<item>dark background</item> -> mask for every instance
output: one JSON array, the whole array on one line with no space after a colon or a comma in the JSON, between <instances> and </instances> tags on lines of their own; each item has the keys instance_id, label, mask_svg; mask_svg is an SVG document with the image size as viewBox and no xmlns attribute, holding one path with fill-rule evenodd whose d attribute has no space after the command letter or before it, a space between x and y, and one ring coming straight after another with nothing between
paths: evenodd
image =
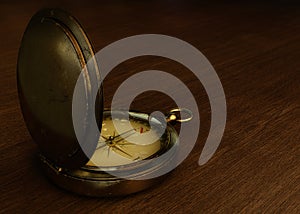
<instances>
[{"instance_id":1,"label":"dark background","mask_svg":"<svg viewBox=\"0 0 300 214\"><path fill-rule=\"evenodd\" d=\"M248 1L244 2L232 1L207 2L195 1L170 1L58 1L0 1L0 8L0 148L1 192L0 213L31 213L35 211L41 213L57 212L68 213L135 212L203 212L269 212L300 213L300 187L300 109L300 8L296 1ZM211 160L203 166L199 166L197 162L209 131L210 119L210 107L204 89L189 70L173 61L157 57L140 57L126 61L113 70L104 83L105 106L109 107L110 101L119 84L131 75L140 71L151 69L164 70L180 78L192 91L200 108L201 128L195 148L186 160L161 184L143 192L121 198L89 198L80 196L61 190L47 180L37 165L36 155L38 151L25 126L18 101L16 81L16 66L18 50L23 33L30 18L35 12L44 7L59 7L69 11L81 22L89 36L96 51L119 39L138 34L150 33L170 35L185 40L200 50L209 60L216 70L223 85L227 101L228 117L225 133L219 148ZM171 99L161 93L147 92L139 96L132 105L133 109L149 112L156 110L167 111L175 105Z\"/></svg>"}]
</instances>

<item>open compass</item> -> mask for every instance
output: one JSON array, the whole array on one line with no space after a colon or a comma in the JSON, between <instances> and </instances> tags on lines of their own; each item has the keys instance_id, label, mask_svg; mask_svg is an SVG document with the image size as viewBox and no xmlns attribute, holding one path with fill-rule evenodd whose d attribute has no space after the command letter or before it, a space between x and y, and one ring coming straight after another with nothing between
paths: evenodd
<instances>
[{"instance_id":1,"label":"open compass","mask_svg":"<svg viewBox=\"0 0 300 214\"><path fill-rule=\"evenodd\" d=\"M94 53L91 44L82 28L70 14L57 9L46 9L39 12L33 16L25 31L19 53L17 69L19 97L24 119L28 129L34 141L38 144L40 151L40 159L42 167L49 178L59 186L79 194L91 196L109 196L130 194L147 188L160 181L165 175L149 176L170 167L174 161L179 141L177 133L171 123L190 121L192 114L188 109L173 109L162 118L154 117L142 112L103 109L103 92L101 87L98 92L95 107L95 114L98 125L101 130L98 142L90 142L89 138L85 142L90 150L91 155L87 155L78 141L74 130L72 116L72 95L80 73L89 60L93 60ZM97 73L97 77L101 76L95 60L94 67L86 71L83 82L84 88L82 99L87 100L90 96L89 86L92 72ZM180 118L181 113L185 113L186 118ZM84 132L88 132L88 123L85 127ZM84 113L81 120L86 121ZM86 106L82 106L84 112Z\"/></svg>"}]
</instances>

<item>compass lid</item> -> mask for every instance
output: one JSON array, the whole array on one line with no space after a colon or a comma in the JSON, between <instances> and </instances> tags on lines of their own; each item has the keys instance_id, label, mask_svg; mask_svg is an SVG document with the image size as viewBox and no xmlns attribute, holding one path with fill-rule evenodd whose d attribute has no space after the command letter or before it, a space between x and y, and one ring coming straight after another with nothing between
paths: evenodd
<instances>
[{"instance_id":1,"label":"compass lid","mask_svg":"<svg viewBox=\"0 0 300 214\"><path fill-rule=\"evenodd\" d=\"M58 166L69 168L78 168L82 166L87 162L94 152L98 141L89 139L96 139L100 136L90 136L89 125L86 119L95 116L99 129L101 128L103 107L102 87L94 93L90 87L92 78L101 78L99 73L92 46L81 26L70 14L58 9L45 9L36 13L31 19L23 36L18 58L17 73L19 96L21 106L25 122L30 133L33 139L38 145L43 155ZM72 103L75 86L78 81L82 88L79 94L79 99L84 105L77 107L81 112L77 117L77 122L82 121L81 125L84 140L84 147L90 149L84 151L78 140L76 135L72 117ZM91 103L93 93L97 97L95 103ZM90 59L94 63L89 63ZM80 74L84 71L84 75ZM86 66L88 61L89 66Z\"/></svg>"}]
</instances>

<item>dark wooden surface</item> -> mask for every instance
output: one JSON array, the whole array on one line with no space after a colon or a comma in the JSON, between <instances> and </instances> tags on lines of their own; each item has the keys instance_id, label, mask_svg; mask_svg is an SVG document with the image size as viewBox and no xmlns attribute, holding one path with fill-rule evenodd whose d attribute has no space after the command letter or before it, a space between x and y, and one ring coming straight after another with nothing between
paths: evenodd
<instances>
[{"instance_id":1,"label":"dark wooden surface","mask_svg":"<svg viewBox=\"0 0 300 214\"><path fill-rule=\"evenodd\" d=\"M67 3L66 1L46 2L20 2L2 1L0 5L0 105L0 147L1 193L0 212L7 213L87 213L128 212L165 213L179 212L197 213L268 212L300 213L300 108L300 6L294 2L276 1L240 3L229 2L225 4L175 1L120 1L112 3L93 1ZM203 52L215 68L224 87L228 108L228 117L226 129L221 145L211 160L203 166L199 166L197 162L208 133L210 118L210 110L208 99L202 86L189 71L182 66L172 61L156 57L143 57L127 61L116 68L105 81L105 96L107 108L115 90L120 83L132 74L147 69L158 69L167 71L181 79L192 91L198 103L202 120L198 141L194 149L187 159L160 185L140 193L121 198L102 199L81 197L59 189L47 180L36 164L37 147L30 137L23 120L18 102L16 80L16 61L22 35L31 16L39 9L46 6L58 6L70 11L81 21L94 45L95 49L99 50L114 41L131 35L147 33L167 34L187 41ZM148 92L138 96L131 108L147 111L160 109L166 111L174 105L166 95ZM152 96L157 96L157 102L153 102Z\"/></svg>"}]
</instances>

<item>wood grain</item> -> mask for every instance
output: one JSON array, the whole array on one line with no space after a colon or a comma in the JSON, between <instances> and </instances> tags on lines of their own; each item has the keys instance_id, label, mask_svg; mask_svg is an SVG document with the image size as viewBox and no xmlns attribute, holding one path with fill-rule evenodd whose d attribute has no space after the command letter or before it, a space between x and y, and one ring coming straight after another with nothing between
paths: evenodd
<instances>
[{"instance_id":1,"label":"wood grain","mask_svg":"<svg viewBox=\"0 0 300 214\"><path fill-rule=\"evenodd\" d=\"M214 213L278 213L300 213L300 208L300 107L300 5L291 1L286 2L282 1L209 3L193 1L118 1L110 2L86 1L69 3L65 1L29 1L25 2L1 1L0 6L0 125L0 143L1 195L0 212L5 213L130 213L134 212L157 213L197 213L201 212ZM36 157L38 151L25 126L19 106L16 82L16 61L22 35L31 16L41 7L60 7L69 11L80 20L97 50L119 39L137 34L150 33L164 34L180 38L192 44L206 56L215 68L223 85L227 99L228 117L226 129L221 145L211 160L203 166L199 166L197 162L209 131L210 117L210 108L205 90L192 73L180 64L160 57L140 57L129 60L117 66L105 80L104 90L107 108L118 85L132 74L148 69L164 70L178 77L190 88L200 108L201 128L196 146L187 159L160 185L140 193L120 198L88 198L75 195L58 188L48 181L38 167ZM131 108L149 112L155 110L166 111L175 105L167 96L160 93L147 92L137 97Z\"/></svg>"}]
</instances>

